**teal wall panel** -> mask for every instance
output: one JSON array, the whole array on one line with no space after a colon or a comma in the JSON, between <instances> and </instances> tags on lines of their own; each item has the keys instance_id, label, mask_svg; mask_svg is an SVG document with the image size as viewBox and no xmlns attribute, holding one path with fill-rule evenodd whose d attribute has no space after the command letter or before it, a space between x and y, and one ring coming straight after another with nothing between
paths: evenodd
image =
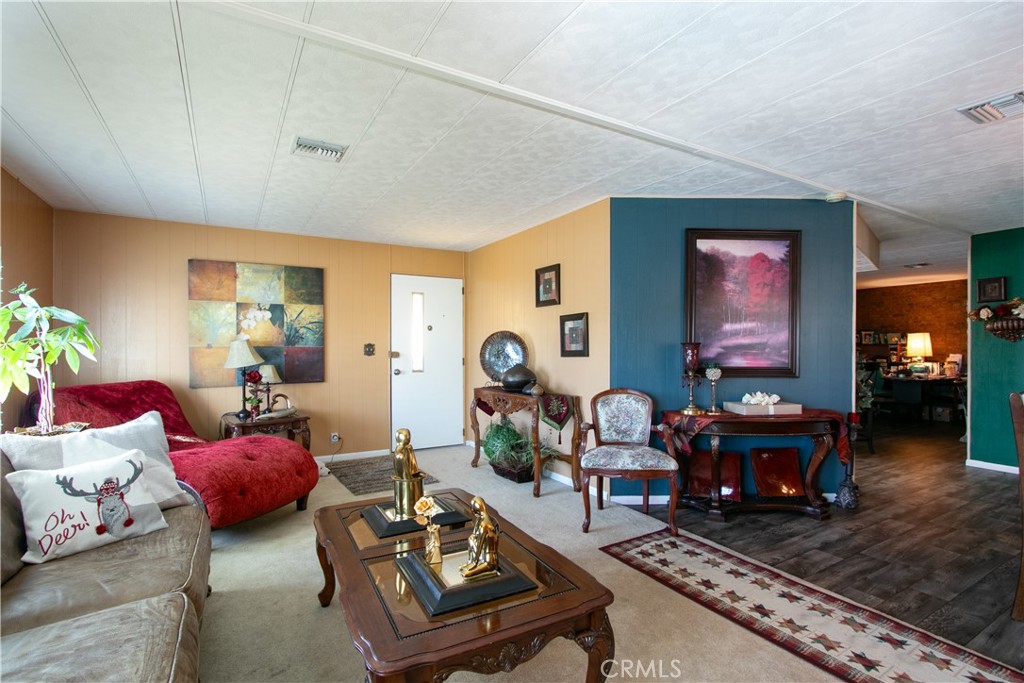
<instances>
[{"instance_id":1,"label":"teal wall panel","mask_svg":"<svg viewBox=\"0 0 1024 683\"><path fill-rule=\"evenodd\" d=\"M831 204L814 200L750 199L611 199L611 384L639 389L654 396L658 410L685 406L687 393L682 384L681 342L685 340L685 229L802 230L799 360L799 378L723 378L718 385L718 400L739 400L744 393L763 390L809 407L831 409L846 414L852 407L854 351L854 223L852 202ZM731 439L722 447L746 453L753 446L799 446L804 462L810 455L810 439ZM836 492L843 471L834 454L822 469L820 482L825 492ZM640 491L639 483L614 480L612 486L616 496ZM698 404L708 406L711 390L706 383L695 392ZM666 484L654 482L652 492L667 492ZM745 487L754 487L747 468Z\"/></svg>"},{"instance_id":2,"label":"teal wall panel","mask_svg":"<svg viewBox=\"0 0 1024 683\"><path fill-rule=\"evenodd\" d=\"M1008 398L1010 393L1024 391L1024 341L1012 342L994 337L984 329L983 323L972 321L970 358L968 367L970 392L970 459L974 460L1013 467L1018 466L1009 413ZM1003 276L1007 278L1007 297L1024 297L1024 227L1011 230L973 235L971 241L971 280L969 284L970 307L977 307L976 279Z\"/></svg>"}]
</instances>

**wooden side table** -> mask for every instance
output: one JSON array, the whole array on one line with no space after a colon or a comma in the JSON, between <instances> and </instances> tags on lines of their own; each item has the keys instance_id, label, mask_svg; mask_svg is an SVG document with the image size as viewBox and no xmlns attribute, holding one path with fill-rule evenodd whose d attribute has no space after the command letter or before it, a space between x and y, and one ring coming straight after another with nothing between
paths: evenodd
<instances>
[{"instance_id":1,"label":"wooden side table","mask_svg":"<svg viewBox=\"0 0 1024 683\"><path fill-rule=\"evenodd\" d=\"M499 387L475 387L473 398L469 406L469 417L474 436L474 457L470 465L477 468L480 455L480 434L477 408L481 402L487 403L493 410L504 415L524 410L530 414L530 433L533 445L534 471L533 497L539 497L542 465L538 427L540 416L540 401L538 397L515 392L509 392ZM573 431L571 453L567 455L561 454L555 457L571 465L571 476L575 492L581 490L578 453L581 437L580 425L582 421L582 416L579 396L569 395L572 411Z\"/></svg>"},{"instance_id":2,"label":"wooden side table","mask_svg":"<svg viewBox=\"0 0 1024 683\"><path fill-rule=\"evenodd\" d=\"M221 418L220 422L222 439L253 435L272 435L287 432L288 438L294 440L297 435L301 437L301 443L306 450L310 450L311 440L311 435L308 423L309 417L298 413L290 416L261 420L241 420L233 413L225 413Z\"/></svg>"}]
</instances>

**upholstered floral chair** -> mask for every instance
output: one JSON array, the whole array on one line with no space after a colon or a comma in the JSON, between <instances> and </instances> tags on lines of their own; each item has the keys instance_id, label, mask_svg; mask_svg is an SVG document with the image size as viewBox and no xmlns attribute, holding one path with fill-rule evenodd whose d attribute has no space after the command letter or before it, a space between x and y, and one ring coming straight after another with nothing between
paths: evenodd
<instances>
[{"instance_id":1,"label":"upholstered floral chair","mask_svg":"<svg viewBox=\"0 0 1024 683\"><path fill-rule=\"evenodd\" d=\"M618 388L604 391L594 396L591 402L592 423L581 424L582 434L579 457L585 515L582 530L588 533L590 522L590 495L589 482L592 475L597 477L597 509L603 509L603 478L610 477L643 481L643 512L647 514L649 505L649 480L661 478L668 479L670 492L668 522L672 534L677 535L675 515L678 498L678 464L667 425L652 426L653 400L647 394L632 389ZM651 433L663 431L662 437L668 447L668 454L649 445ZM593 430L595 446L585 452L588 430Z\"/></svg>"}]
</instances>

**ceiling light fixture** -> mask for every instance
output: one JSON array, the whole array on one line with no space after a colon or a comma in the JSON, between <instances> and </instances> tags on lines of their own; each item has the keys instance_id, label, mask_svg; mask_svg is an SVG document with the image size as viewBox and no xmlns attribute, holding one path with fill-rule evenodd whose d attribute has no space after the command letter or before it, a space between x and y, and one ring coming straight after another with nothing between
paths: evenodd
<instances>
[{"instance_id":1,"label":"ceiling light fixture","mask_svg":"<svg viewBox=\"0 0 1024 683\"><path fill-rule=\"evenodd\" d=\"M834 191L829 193L825 197L825 201L829 203L835 203L845 201L848 197L847 193L840 191Z\"/></svg>"},{"instance_id":2,"label":"ceiling light fixture","mask_svg":"<svg viewBox=\"0 0 1024 683\"><path fill-rule=\"evenodd\" d=\"M1024 90L999 96L971 105L956 109L971 120L978 124L992 123L1007 118L1018 116L1024 113Z\"/></svg>"},{"instance_id":3,"label":"ceiling light fixture","mask_svg":"<svg viewBox=\"0 0 1024 683\"><path fill-rule=\"evenodd\" d=\"M931 263L925 262L920 263L910 264L905 264L903 267L911 269L917 269L925 267L932 265Z\"/></svg>"},{"instance_id":4,"label":"ceiling light fixture","mask_svg":"<svg viewBox=\"0 0 1024 683\"><path fill-rule=\"evenodd\" d=\"M291 149L291 153L295 155L313 158L327 161L340 162L347 150L347 146L301 137L296 137L293 142Z\"/></svg>"}]
</instances>

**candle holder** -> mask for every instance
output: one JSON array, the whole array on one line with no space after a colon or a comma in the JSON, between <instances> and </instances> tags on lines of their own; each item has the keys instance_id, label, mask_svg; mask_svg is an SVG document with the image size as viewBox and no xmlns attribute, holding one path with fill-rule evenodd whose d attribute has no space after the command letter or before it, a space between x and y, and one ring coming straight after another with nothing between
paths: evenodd
<instances>
[{"instance_id":1,"label":"candle holder","mask_svg":"<svg viewBox=\"0 0 1024 683\"><path fill-rule=\"evenodd\" d=\"M717 407L716 398L716 387L717 381L722 377L722 370L717 363L710 363L706 368L705 375L711 383L711 405L707 414L716 415L721 414L722 411Z\"/></svg>"},{"instance_id":2,"label":"candle holder","mask_svg":"<svg viewBox=\"0 0 1024 683\"><path fill-rule=\"evenodd\" d=\"M684 374L683 379L684 384L688 386L689 396L689 405L680 411L685 415L693 416L705 414L705 411L697 406L694 401L694 386L701 384L702 378L698 373L699 363L699 351L700 343L696 342L686 342L682 343L682 350Z\"/></svg>"}]
</instances>

